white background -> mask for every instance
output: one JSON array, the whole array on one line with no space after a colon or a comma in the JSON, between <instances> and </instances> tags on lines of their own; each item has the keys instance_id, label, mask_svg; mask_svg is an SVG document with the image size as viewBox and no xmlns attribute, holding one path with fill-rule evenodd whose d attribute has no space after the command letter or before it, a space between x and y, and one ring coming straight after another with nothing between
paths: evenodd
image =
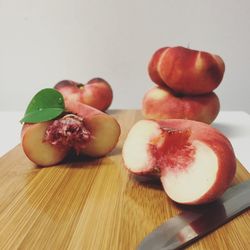
<instances>
[{"instance_id":1,"label":"white background","mask_svg":"<svg viewBox=\"0 0 250 250\"><path fill-rule=\"evenodd\" d=\"M125 0L0 0L0 110L24 110L33 95L39 90L46 87L53 87L55 83L63 79L70 79L84 83L94 77L102 77L111 83L114 93L112 108L140 108L143 95L152 85L147 73L147 66L150 58L154 51L160 47L182 45L199 50L203 50L220 55L225 61L226 69L223 81L216 91L220 99L222 110L242 110L250 113L249 97L250 85L250 0L244 0Z\"/></svg>"}]
</instances>

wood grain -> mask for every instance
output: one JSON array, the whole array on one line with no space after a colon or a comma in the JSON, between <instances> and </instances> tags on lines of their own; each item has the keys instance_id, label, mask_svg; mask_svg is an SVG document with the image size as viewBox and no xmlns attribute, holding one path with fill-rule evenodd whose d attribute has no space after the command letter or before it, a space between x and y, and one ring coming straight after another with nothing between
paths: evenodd
<instances>
[{"instance_id":1,"label":"wood grain","mask_svg":"<svg viewBox=\"0 0 250 250\"><path fill-rule=\"evenodd\" d=\"M179 208L167 198L159 183L141 183L127 172L123 166L121 155L122 145L129 129L141 116L139 111L131 110L121 111L117 110L110 113L118 119L122 129L122 133L119 143L112 153L102 159L90 160L78 159L73 162L67 161L60 165L44 168L37 167L26 158L19 145L0 159L0 249L76 249L129 250L135 249L144 237L167 219L181 212ZM250 243L250 213L248 211L189 247L189 249L249 249ZM232 185L250 178L249 174L238 161L237 173Z\"/></svg>"}]
</instances>

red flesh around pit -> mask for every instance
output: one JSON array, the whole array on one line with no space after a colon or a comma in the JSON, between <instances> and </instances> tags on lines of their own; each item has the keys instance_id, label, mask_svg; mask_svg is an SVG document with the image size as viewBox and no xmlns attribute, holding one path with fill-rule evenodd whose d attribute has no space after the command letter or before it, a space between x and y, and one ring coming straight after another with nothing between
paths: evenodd
<instances>
[{"instance_id":1,"label":"red flesh around pit","mask_svg":"<svg viewBox=\"0 0 250 250\"><path fill-rule=\"evenodd\" d=\"M48 127L46 131L44 140L48 142L53 145L60 147L65 147L74 148L78 153L80 148L81 148L90 141L91 137L90 131L85 127L84 120L83 118L72 114L68 114L63 117L52 122Z\"/></svg>"},{"instance_id":2,"label":"red flesh around pit","mask_svg":"<svg viewBox=\"0 0 250 250\"><path fill-rule=\"evenodd\" d=\"M191 133L192 132L188 129L181 130L164 127L161 127L162 133L160 137L154 139L150 142L149 149L152 160L153 167L154 169L158 168L160 172L167 171L168 168L176 169L177 171L181 169L182 170L186 168L191 164L194 159L195 149L192 145L189 140Z\"/></svg>"}]
</instances>

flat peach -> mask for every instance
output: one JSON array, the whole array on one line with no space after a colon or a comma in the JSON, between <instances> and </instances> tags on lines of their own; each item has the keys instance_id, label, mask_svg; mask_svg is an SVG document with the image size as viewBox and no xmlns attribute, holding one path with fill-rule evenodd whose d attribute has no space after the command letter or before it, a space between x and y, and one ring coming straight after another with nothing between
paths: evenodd
<instances>
[{"instance_id":1,"label":"flat peach","mask_svg":"<svg viewBox=\"0 0 250 250\"><path fill-rule=\"evenodd\" d=\"M124 164L128 170L137 175L156 175L160 177L164 190L169 197L176 202L184 204L201 204L210 202L220 197L229 186L234 177L236 169L236 158L230 141L219 131L204 123L190 120L176 119L169 119L160 121L148 120L142 120L136 123L130 130L124 143L122 155L123 155Z\"/></svg>"},{"instance_id":2,"label":"flat peach","mask_svg":"<svg viewBox=\"0 0 250 250\"><path fill-rule=\"evenodd\" d=\"M199 51L186 48L180 46L176 47L170 47L163 49L153 65L151 71L157 72L153 74L156 75L156 79L161 79L160 83L161 87L163 82L169 87L173 90L178 93L191 95L195 95L206 94L211 92L215 90L219 85L223 78L225 69L225 65L223 60L220 56L210 53L203 51Z\"/></svg>"},{"instance_id":3,"label":"flat peach","mask_svg":"<svg viewBox=\"0 0 250 250\"><path fill-rule=\"evenodd\" d=\"M142 107L143 116L148 119L170 119L174 118L179 119L187 119L199 121L204 122L209 124L213 122L217 116L220 110L220 104L218 96L213 92L204 95L194 96L185 96L177 94L172 91L166 87L155 87L147 91L143 98Z\"/></svg>"},{"instance_id":4,"label":"flat peach","mask_svg":"<svg viewBox=\"0 0 250 250\"><path fill-rule=\"evenodd\" d=\"M31 124L24 124L22 132L22 145L24 152L29 159L37 165L46 166L54 165L60 163L67 155L73 149L78 155L82 155L94 157L99 157L108 154L116 145L119 139L120 133L120 127L115 118L105 113L90 106L70 100L65 100L66 113L55 119L47 122Z\"/></svg>"},{"instance_id":5,"label":"flat peach","mask_svg":"<svg viewBox=\"0 0 250 250\"><path fill-rule=\"evenodd\" d=\"M57 90L63 95L65 100L76 101L77 101L95 108L99 110L104 111L108 109L112 103L113 97L113 92L111 87L109 83L103 79L101 78L94 78L90 80L85 84L79 83L69 80L64 80L57 83L54 87Z\"/></svg>"}]
</instances>

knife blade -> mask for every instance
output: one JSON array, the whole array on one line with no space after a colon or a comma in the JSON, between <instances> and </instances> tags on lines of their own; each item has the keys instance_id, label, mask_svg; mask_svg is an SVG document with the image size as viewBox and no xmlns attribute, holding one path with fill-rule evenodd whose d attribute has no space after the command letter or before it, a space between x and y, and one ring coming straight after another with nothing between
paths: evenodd
<instances>
[{"instance_id":1,"label":"knife blade","mask_svg":"<svg viewBox=\"0 0 250 250\"><path fill-rule=\"evenodd\" d=\"M183 212L176 216L169 219L148 235L139 245L138 250L168 250L181 249L189 245L219 227L223 225L250 207L250 180L249 180L231 187L216 201L206 205L198 206L183 206Z\"/></svg>"}]
</instances>

